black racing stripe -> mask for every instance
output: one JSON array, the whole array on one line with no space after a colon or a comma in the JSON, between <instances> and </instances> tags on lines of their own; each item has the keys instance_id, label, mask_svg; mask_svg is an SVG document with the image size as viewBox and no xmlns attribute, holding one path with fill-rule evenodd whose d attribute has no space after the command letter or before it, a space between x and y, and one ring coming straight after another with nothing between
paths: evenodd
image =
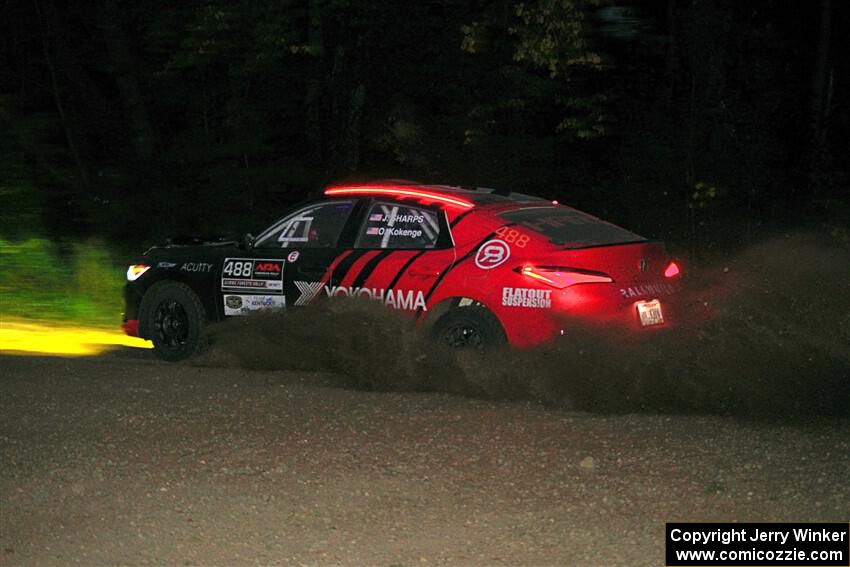
<instances>
[{"instance_id":1,"label":"black racing stripe","mask_svg":"<svg viewBox=\"0 0 850 567\"><path fill-rule=\"evenodd\" d=\"M368 261L357 276L352 284L352 288L359 288L363 286L366 281L376 268L377 268L378 264L393 252L393 250L384 250Z\"/></svg>"},{"instance_id":2,"label":"black racing stripe","mask_svg":"<svg viewBox=\"0 0 850 567\"><path fill-rule=\"evenodd\" d=\"M496 235L495 231L489 234L473 247L462 257L454 262L438 276L434 283L424 298L426 305L437 288L446 275L454 268L477 253L478 249L485 243ZM420 319L422 312L422 308L418 308L416 315L416 319ZM503 228L516 225L518 223L509 223L499 228Z\"/></svg>"},{"instance_id":3,"label":"black racing stripe","mask_svg":"<svg viewBox=\"0 0 850 567\"><path fill-rule=\"evenodd\" d=\"M422 250L412 256L402 267L387 287L387 291L393 289L400 279L411 265L420 257L428 251L426 250Z\"/></svg>"},{"instance_id":4,"label":"black racing stripe","mask_svg":"<svg viewBox=\"0 0 850 567\"><path fill-rule=\"evenodd\" d=\"M340 262L334 270L331 276L331 285L336 286L340 285L355 262L370 250L354 250Z\"/></svg>"},{"instance_id":5,"label":"black racing stripe","mask_svg":"<svg viewBox=\"0 0 850 567\"><path fill-rule=\"evenodd\" d=\"M473 208L468 210L462 213L455 218L450 225L451 228L453 228L463 219L471 213L473 212Z\"/></svg>"},{"instance_id":6,"label":"black racing stripe","mask_svg":"<svg viewBox=\"0 0 850 567\"><path fill-rule=\"evenodd\" d=\"M327 285L331 285L332 273L338 263L340 263L345 257L351 253L351 250L346 250L336 256L328 265L328 267L325 273L322 277L322 281Z\"/></svg>"}]
</instances>

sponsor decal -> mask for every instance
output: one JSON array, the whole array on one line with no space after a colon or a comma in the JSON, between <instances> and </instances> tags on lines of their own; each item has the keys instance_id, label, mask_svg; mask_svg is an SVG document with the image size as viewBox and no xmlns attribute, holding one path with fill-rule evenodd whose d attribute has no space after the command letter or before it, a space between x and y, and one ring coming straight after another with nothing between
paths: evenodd
<instances>
[{"instance_id":1,"label":"sponsor decal","mask_svg":"<svg viewBox=\"0 0 850 567\"><path fill-rule=\"evenodd\" d=\"M158 269L159 268L169 269L174 267L178 264L172 262L162 261L157 264Z\"/></svg>"},{"instance_id":2,"label":"sponsor decal","mask_svg":"<svg viewBox=\"0 0 850 567\"><path fill-rule=\"evenodd\" d=\"M221 287L222 291L232 291L265 290L275 294L283 294L282 280L284 261L277 259L262 259L226 258L223 265Z\"/></svg>"},{"instance_id":3,"label":"sponsor decal","mask_svg":"<svg viewBox=\"0 0 850 567\"><path fill-rule=\"evenodd\" d=\"M327 286L322 282L316 282L294 281L295 285L300 292L300 297L296 300L295 305L299 306L308 304L324 290L326 297L363 297L379 302L386 307L395 309L427 311L424 295L423 291L403 290L346 286Z\"/></svg>"},{"instance_id":4,"label":"sponsor decal","mask_svg":"<svg viewBox=\"0 0 850 567\"><path fill-rule=\"evenodd\" d=\"M482 269L492 269L504 263L510 256L511 251L509 245L501 240L495 239L485 242L479 249L475 258L475 265Z\"/></svg>"},{"instance_id":5,"label":"sponsor decal","mask_svg":"<svg viewBox=\"0 0 850 567\"><path fill-rule=\"evenodd\" d=\"M653 295L668 295L674 293L676 290L676 286L666 283L654 283L625 288L621 288L619 291L623 298L627 299Z\"/></svg>"},{"instance_id":6,"label":"sponsor decal","mask_svg":"<svg viewBox=\"0 0 850 567\"><path fill-rule=\"evenodd\" d=\"M414 229L407 229L388 227L368 227L366 233L368 235L378 235L382 236L386 235L407 237L414 238L418 238L422 236L422 230Z\"/></svg>"},{"instance_id":7,"label":"sponsor decal","mask_svg":"<svg viewBox=\"0 0 850 567\"><path fill-rule=\"evenodd\" d=\"M282 308L286 306L285 297L280 295L229 295L224 297L224 314L227 316L240 315L263 309Z\"/></svg>"},{"instance_id":8,"label":"sponsor decal","mask_svg":"<svg viewBox=\"0 0 850 567\"><path fill-rule=\"evenodd\" d=\"M254 267L254 276L260 278L271 276L274 277L280 275L282 270L282 262L267 262L265 263L256 263Z\"/></svg>"},{"instance_id":9,"label":"sponsor decal","mask_svg":"<svg viewBox=\"0 0 850 567\"><path fill-rule=\"evenodd\" d=\"M287 259L288 262L293 263L297 261L300 255L299 251L293 251L288 254Z\"/></svg>"},{"instance_id":10,"label":"sponsor decal","mask_svg":"<svg viewBox=\"0 0 850 567\"><path fill-rule=\"evenodd\" d=\"M324 286L324 282L315 282L295 281L294 283L300 294L294 305L297 306L301 306L309 304L321 291Z\"/></svg>"},{"instance_id":11,"label":"sponsor decal","mask_svg":"<svg viewBox=\"0 0 850 567\"><path fill-rule=\"evenodd\" d=\"M181 265L180 270L188 272L196 272L207 273L211 271L213 264L209 263L197 262L186 262Z\"/></svg>"},{"instance_id":12,"label":"sponsor decal","mask_svg":"<svg viewBox=\"0 0 850 567\"><path fill-rule=\"evenodd\" d=\"M222 290L241 290L264 289L279 291L282 290L282 282L276 281L243 280L223 278L222 281Z\"/></svg>"},{"instance_id":13,"label":"sponsor decal","mask_svg":"<svg viewBox=\"0 0 850 567\"><path fill-rule=\"evenodd\" d=\"M277 241L285 247L292 243L304 243L309 242L312 230L312 224L315 218L309 215L320 207L314 207L301 213L297 216L292 218L283 226Z\"/></svg>"},{"instance_id":14,"label":"sponsor decal","mask_svg":"<svg viewBox=\"0 0 850 567\"><path fill-rule=\"evenodd\" d=\"M548 309L552 306L551 296L552 290L521 288L511 288L505 287L502 291L502 305L509 307L518 307Z\"/></svg>"}]
</instances>

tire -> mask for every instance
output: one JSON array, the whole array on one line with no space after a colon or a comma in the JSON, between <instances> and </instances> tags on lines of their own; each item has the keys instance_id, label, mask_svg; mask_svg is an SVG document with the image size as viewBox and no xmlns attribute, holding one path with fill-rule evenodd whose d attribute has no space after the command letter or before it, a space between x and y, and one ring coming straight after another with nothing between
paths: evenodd
<instances>
[{"instance_id":1,"label":"tire","mask_svg":"<svg viewBox=\"0 0 850 567\"><path fill-rule=\"evenodd\" d=\"M187 285L176 282L164 281L153 285L144 295L140 307L145 334L153 343L156 356L162 360L173 362L185 359L197 353L202 345L206 323L206 315L205 310L199 298Z\"/></svg>"},{"instance_id":2,"label":"tire","mask_svg":"<svg viewBox=\"0 0 850 567\"><path fill-rule=\"evenodd\" d=\"M431 330L431 337L436 341L451 348L482 352L501 347L507 342L503 328L494 314L486 308L480 305L470 305L472 306L456 307L451 309L437 320Z\"/></svg>"}]
</instances>

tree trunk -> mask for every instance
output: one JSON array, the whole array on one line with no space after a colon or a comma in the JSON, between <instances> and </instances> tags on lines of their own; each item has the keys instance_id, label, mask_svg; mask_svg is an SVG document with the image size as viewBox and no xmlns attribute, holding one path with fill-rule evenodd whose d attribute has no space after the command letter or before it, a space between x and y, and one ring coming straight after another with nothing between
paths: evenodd
<instances>
[{"instance_id":1,"label":"tree trunk","mask_svg":"<svg viewBox=\"0 0 850 567\"><path fill-rule=\"evenodd\" d=\"M343 147L342 163L344 168L347 172L352 172L356 171L359 165L360 155L360 141L362 117L366 91L365 86L361 83L351 93L348 112L348 116Z\"/></svg>"},{"instance_id":2,"label":"tree trunk","mask_svg":"<svg viewBox=\"0 0 850 567\"><path fill-rule=\"evenodd\" d=\"M831 30L831 0L821 0L820 27L819 40L813 85L812 116L812 133L816 144L824 144L826 127L825 120L827 113L827 95L829 79L827 70L829 53Z\"/></svg>"},{"instance_id":3,"label":"tree trunk","mask_svg":"<svg viewBox=\"0 0 850 567\"><path fill-rule=\"evenodd\" d=\"M127 117L127 124L129 128L131 143L140 166L145 169L150 169L156 146L156 136L147 111L142 92L135 73L136 65L129 48L126 34L122 27L120 11L114 0L106 0L101 3L98 13L99 25L103 32L114 75Z\"/></svg>"},{"instance_id":4,"label":"tree trunk","mask_svg":"<svg viewBox=\"0 0 850 567\"><path fill-rule=\"evenodd\" d=\"M820 0L820 15L819 38L812 89L811 147L809 149L809 188L812 193L819 193L824 186L823 173L826 160L826 138L828 127L828 119L831 94L832 78L829 68L829 56L831 37L831 13L832 9L831 0Z\"/></svg>"},{"instance_id":5,"label":"tree trunk","mask_svg":"<svg viewBox=\"0 0 850 567\"><path fill-rule=\"evenodd\" d=\"M39 18L42 22L41 32L42 38L42 50L48 70L54 103L61 122L67 144L80 176L80 182L83 187L88 187L90 182L87 170L82 160L76 140L67 116L59 86L53 57L51 52L50 43L51 31L48 24L44 21L38 0L34 0L34 6Z\"/></svg>"},{"instance_id":6,"label":"tree trunk","mask_svg":"<svg viewBox=\"0 0 850 567\"><path fill-rule=\"evenodd\" d=\"M317 163L321 163L323 142L322 137L321 117L322 87L324 52L322 25L323 14L321 6L322 0L309 0L309 19L308 40L310 55L313 59L313 67L310 71L310 77L307 82L305 124L305 136L307 140L311 158Z\"/></svg>"},{"instance_id":7,"label":"tree trunk","mask_svg":"<svg viewBox=\"0 0 850 567\"><path fill-rule=\"evenodd\" d=\"M676 33L676 0L668 0L667 5L667 32L669 39L665 60L667 83L664 90L664 97L668 107L672 107L675 99L676 74L678 65L678 47Z\"/></svg>"}]
</instances>

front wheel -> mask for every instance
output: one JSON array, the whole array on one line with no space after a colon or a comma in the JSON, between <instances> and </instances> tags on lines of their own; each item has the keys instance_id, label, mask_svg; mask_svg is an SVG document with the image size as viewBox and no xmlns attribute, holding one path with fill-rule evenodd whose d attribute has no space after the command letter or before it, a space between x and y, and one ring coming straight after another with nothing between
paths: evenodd
<instances>
[{"instance_id":1,"label":"front wheel","mask_svg":"<svg viewBox=\"0 0 850 567\"><path fill-rule=\"evenodd\" d=\"M503 328L493 313L481 305L473 305L453 308L438 319L431 330L431 336L438 342L455 349L470 350L480 352L503 346L506 342L506 338Z\"/></svg>"},{"instance_id":2,"label":"front wheel","mask_svg":"<svg viewBox=\"0 0 850 567\"><path fill-rule=\"evenodd\" d=\"M144 295L140 308L143 323L146 327L146 337L153 341L155 356L170 362L182 360L196 353L201 345L206 318L204 308L196 294L185 284L174 282L160 282L151 287Z\"/></svg>"}]
</instances>

